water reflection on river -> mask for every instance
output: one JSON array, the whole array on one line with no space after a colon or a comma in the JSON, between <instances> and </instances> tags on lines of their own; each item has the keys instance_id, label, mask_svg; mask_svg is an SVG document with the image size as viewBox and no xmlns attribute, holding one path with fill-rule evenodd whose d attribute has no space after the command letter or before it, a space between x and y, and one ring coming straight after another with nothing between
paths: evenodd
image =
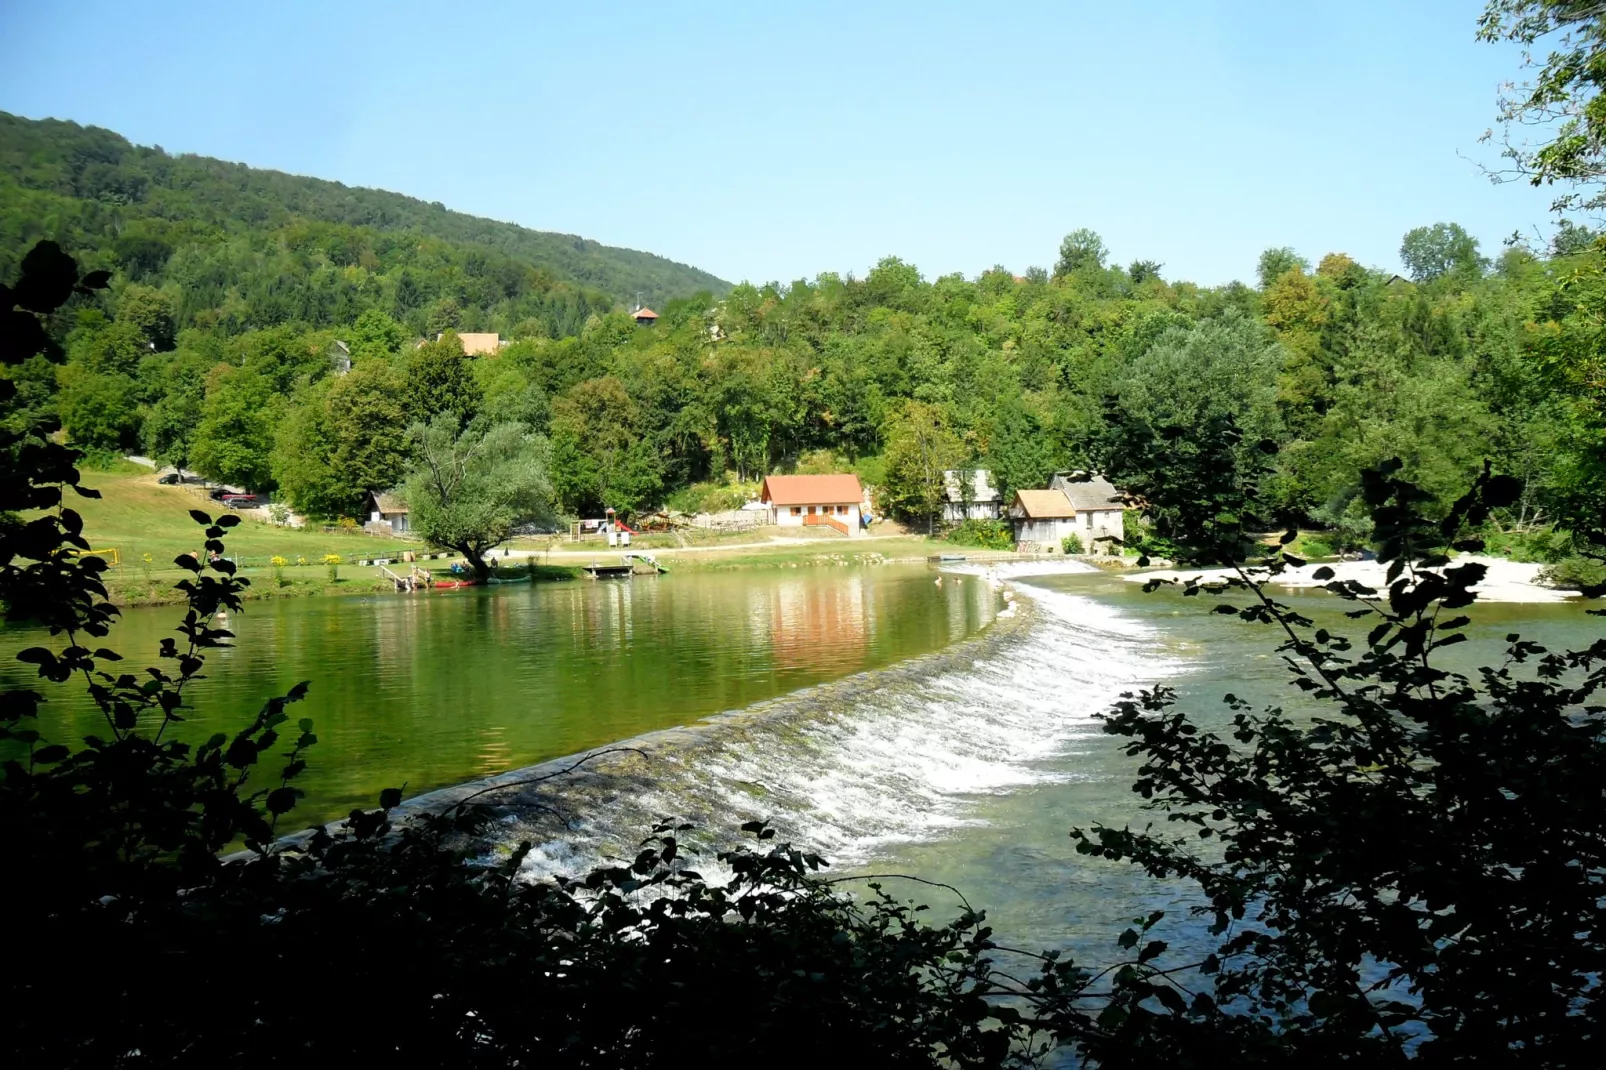
<instances>
[{"instance_id":1,"label":"water reflection on river","mask_svg":"<svg viewBox=\"0 0 1606 1070\"><path fill-rule=\"evenodd\" d=\"M373 803L380 788L406 782L408 795L564 755L757 702L940 648L979 629L994 612L994 595L977 580L938 586L926 566L780 568L456 591L425 595L254 602L231 622L238 646L211 656L184 733L193 739L236 728L264 699L309 679L310 695L291 715L313 717L319 738L308 773L298 782L309 794L296 816L309 823ZM129 610L110 641L137 666L173 628L175 609ZM47 638L15 628L0 636L0 681L13 686L31 677L10 655ZM93 731L97 721L72 689L54 689L57 697L42 725L54 737L50 717L66 713L78 733Z\"/></svg>"}]
</instances>

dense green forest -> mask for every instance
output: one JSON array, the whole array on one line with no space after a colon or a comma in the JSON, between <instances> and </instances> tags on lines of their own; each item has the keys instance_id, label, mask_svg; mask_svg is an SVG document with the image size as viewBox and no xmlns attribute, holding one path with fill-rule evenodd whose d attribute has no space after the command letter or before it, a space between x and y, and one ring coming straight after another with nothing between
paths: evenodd
<instances>
[{"instance_id":1,"label":"dense green forest","mask_svg":"<svg viewBox=\"0 0 1606 1070\"><path fill-rule=\"evenodd\" d=\"M887 257L862 279L835 275L668 299L656 327L639 327L617 301L561 282L512 255L514 241L548 237L472 221L384 195L130 148L113 134L9 119L3 208L9 251L24 231L53 239L114 274L104 294L77 297L51 321L65 364L36 359L13 373L31 412L54 411L72 442L97 450L143 450L229 483L277 492L310 515L355 515L365 491L402 484L421 439L407 430L449 413L458 430L516 422L537 438L559 512L709 504L739 496L722 490L772 471L854 466L882 491L882 508L916 518L933 508L943 467L985 465L1006 491L1040 484L1057 468L1111 466L1132 426L1189 428L1213 417L1231 417L1249 450L1277 446L1253 523L1331 528L1339 548L1367 539L1357 473L1389 456L1404 458L1407 477L1446 501L1488 460L1523 480L1523 498L1499 520L1522 550L1556 558L1606 510L1606 400L1599 349L1606 304L1606 258L1589 230L1565 224L1548 250L1510 246L1490 257L1456 224L1425 225L1403 237L1408 278L1365 267L1338 250L1312 261L1287 248L1266 251L1253 283L1206 287L1167 278L1152 260L1114 266L1097 234L1085 229L1064 238L1054 268L925 279L915 266ZM510 342L495 355L465 356L452 330L499 330ZM346 374L335 341L352 354Z\"/></svg>"},{"instance_id":2,"label":"dense green forest","mask_svg":"<svg viewBox=\"0 0 1606 1070\"><path fill-rule=\"evenodd\" d=\"M131 280L173 289L180 326L200 326L232 333L289 323L320 326L348 325L363 310L380 306L416 331L449 323L468 330L572 333L590 312L641 296L650 304L703 291L722 295L730 285L705 272L650 254L474 217L405 196L131 144L113 131L53 120L35 121L0 112L0 275L14 275L20 256L40 238L52 238L93 267L118 268Z\"/></svg>"}]
</instances>

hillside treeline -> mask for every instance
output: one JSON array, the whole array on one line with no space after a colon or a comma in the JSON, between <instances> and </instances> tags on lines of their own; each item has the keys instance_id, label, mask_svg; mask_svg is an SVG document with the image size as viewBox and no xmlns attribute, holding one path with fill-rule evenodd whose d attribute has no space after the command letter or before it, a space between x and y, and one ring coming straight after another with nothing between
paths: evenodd
<instances>
[{"instance_id":1,"label":"hillside treeline","mask_svg":"<svg viewBox=\"0 0 1606 1070\"><path fill-rule=\"evenodd\" d=\"M561 336L575 332L592 311L603 311L639 296L651 303L699 292L723 293L729 286L714 276L654 255L466 215L409 197L131 144L113 131L52 120L34 121L0 112L0 277L13 277L22 255L39 239L52 239L90 268L117 269L126 279L169 291L177 324L230 335L288 324L311 327L348 325L365 310L381 309L418 333L446 329Z\"/></svg>"}]
</instances>

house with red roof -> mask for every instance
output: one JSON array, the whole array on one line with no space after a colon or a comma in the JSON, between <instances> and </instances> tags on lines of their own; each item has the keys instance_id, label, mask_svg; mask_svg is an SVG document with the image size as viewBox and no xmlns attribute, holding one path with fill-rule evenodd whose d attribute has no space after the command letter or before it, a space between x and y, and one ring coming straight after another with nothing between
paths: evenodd
<instances>
[{"instance_id":1,"label":"house with red roof","mask_svg":"<svg viewBox=\"0 0 1606 1070\"><path fill-rule=\"evenodd\" d=\"M857 476L852 474L830 474L826 475L771 475L765 479L761 492L761 501L768 508L770 523L783 527L824 526L851 537L860 536L863 490Z\"/></svg>"}]
</instances>

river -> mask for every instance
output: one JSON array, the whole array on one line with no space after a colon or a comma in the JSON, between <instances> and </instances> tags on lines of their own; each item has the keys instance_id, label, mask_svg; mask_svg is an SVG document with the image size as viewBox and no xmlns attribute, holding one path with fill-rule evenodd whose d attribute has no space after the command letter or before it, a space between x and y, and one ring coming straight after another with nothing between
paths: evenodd
<instances>
[{"instance_id":1,"label":"river","mask_svg":"<svg viewBox=\"0 0 1606 1070\"><path fill-rule=\"evenodd\" d=\"M209 654L204 678L190 689L180 737L195 740L238 729L269 698L307 680L308 698L289 709L293 720L312 717L319 740L297 785L308 793L292 816L301 827L343 816L354 807L375 805L382 788L405 785L410 796L739 708L940 649L981 629L995 612L996 598L977 581L938 584L924 565L795 567L469 589L408 596L387 595L254 601L228 620L235 646ZM46 740L73 739L105 727L78 685L50 686L12 658L19 649L53 641L36 628L0 631L0 686L37 686L51 699L39 726ZM155 650L181 617L180 607L127 609L106 642L126 658L116 668L131 672L156 662Z\"/></svg>"},{"instance_id":2,"label":"river","mask_svg":"<svg viewBox=\"0 0 1606 1070\"><path fill-rule=\"evenodd\" d=\"M541 797L565 815L509 816L503 840L533 839L532 873L571 872L603 854L626 854L660 815L697 821L706 844L729 842L741 820L770 818L786 837L823 853L840 873L900 871L955 885L988 914L1005 941L1109 959L1117 933L1137 914L1185 906L1176 889L1153 884L1132 867L1077 856L1066 831L1075 826L1145 820L1129 787L1134 764L1095 720L1123 691L1166 681L1203 723L1223 723L1222 693L1296 705L1268 629L1209 613L1209 602L1087 571L1014 579L1023 610L997 616L1005 595L975 569L939 575L923 565L763 569L403 596L254 603L233 622L239 646L213 656L185 732L199 737L239 724L246 710L304 678L313 686L295 716L312 716L320 739L303 782L302 824L372 804L381 787L406 783L409 796L629 739L646 751L601 760L594 775L567 778ZM1577 605L1477 605L1469 643L1449 651L1464 668L1490 656L1510 630L1558 649L1585 645L1601 626ZM152 649L176 617L160 608L128 612L111 643L133 658ZM1285 596L1326 626L1356 634L1340 603L1322 591ZM94 713L69 698L52 712L80 732L94 730ZM40 637L14 630L3 635L6 656ZM944 892L910 885L909 893L940 905ZM13 661L0 674L8 685L27 679Z\"/></svg>"}]
</instances>

